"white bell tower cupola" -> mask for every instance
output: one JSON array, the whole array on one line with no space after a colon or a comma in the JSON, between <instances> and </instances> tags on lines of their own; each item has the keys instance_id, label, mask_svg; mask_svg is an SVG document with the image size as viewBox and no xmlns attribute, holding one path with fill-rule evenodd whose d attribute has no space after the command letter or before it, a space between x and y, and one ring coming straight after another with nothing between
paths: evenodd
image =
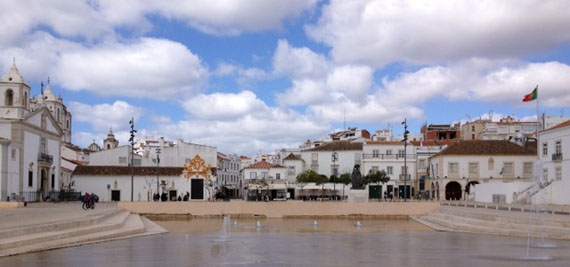
<instances>
[{"instance_id":1,"label":"white bell tower cupola","mask_svg":"<svg viewBox=\"0 0 570 267\"><path fill-rule=\"evenodd\" d=\"M31 89L19 72L14 61L8 73L4 75L0 81L0 118L7 119L21 119L30 112L30 93Z\"/></svg>"}]
</instances>

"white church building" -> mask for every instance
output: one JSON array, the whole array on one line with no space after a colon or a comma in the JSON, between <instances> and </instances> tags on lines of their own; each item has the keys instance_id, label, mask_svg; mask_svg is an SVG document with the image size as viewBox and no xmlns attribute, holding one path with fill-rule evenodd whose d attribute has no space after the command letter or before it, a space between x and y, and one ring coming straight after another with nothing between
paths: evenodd
<instances>
[{"instance_id":1,"label":"white church building","mask_svg":"<svg viewBox=\"0 0 570 267\"><path fill-rule=\"evenodd\" d=\"M7 74L3 76L0 83L0 201L7 201L13 200L22 201L35 201L47 199L51 191L59 191L62 186L61 173L60 155L63 142L71 142L71 116L67 111L61 98L55 98L48 82L48 88L37 98L30 98L31 88L20 74L14 62Z\"/></svg>"}]
</instances>

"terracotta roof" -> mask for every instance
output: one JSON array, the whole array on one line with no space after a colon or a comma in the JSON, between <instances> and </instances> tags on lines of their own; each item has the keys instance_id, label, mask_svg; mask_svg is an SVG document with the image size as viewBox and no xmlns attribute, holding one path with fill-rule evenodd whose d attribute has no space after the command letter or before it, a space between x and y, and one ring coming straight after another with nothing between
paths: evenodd
<instances>
[{"instance_id":1,"label":"terracotta roof","mask_svg":"<svg viewBox=\"0 0 570 267\"><path fill-rule=\"evenodd\" d=\"M536 155L536 144L534 143L526 147L520 146L507 140L467 140L465 141L460 141L453 145L443 150L433 157L441 155L530 155Z\"/></svg>"},{"instance_id":2,"label":"terracotta roof","mask_svg":"<svg viewBox=\"0 0 570 267\"><path fill-rule=\"evenodd\" d=\"M570 120L568 120L555 126L550 128L543 131L540 132L544 132L552 130L561 128L565 127L570 126Z\"/></svg>"},{"instance_id":3,"label":"terracotta roof","mask_svg":"<svg viewBox=\"0 0 570 267\"><path fill-rule=\"evenodd\" d=\"M266 161L261 161L244 168L247 169L262 169L279 168L285 168L285 167L280 165L274 164L272 164Z\"/></svg>"},{"instance_id":4,"label":"terracotta roof","mask_svg":"<svg viewBox=\"0 0 570 267\"><path fill-rule=\"evenodd\" d=\"M131 175L131 167L125 166L85 166L78 165L75 169L72 175ZM180 167L148 167L134 167L135 175L140 176L156 176L157 174L161 176L178 176L182 174L184 168Z\"/></svg>"},{"instance_id":5,"label":"terracotta roof","mask_svg":"<svg viewBox=\"0 0 570 267\"><path fill-rule=\"evenodd\" d=\"M443 146L445 145L450 146L458 142L458 140L428 140L424 141L411 141L411 143L415 146L420 146L420 144L424 146Z\"/></svg>"},{"instance_id":6,"label":"terracotta roof","mask_svg":"<svg viewBox=\"0 0 570 267\"><path fill-rule=\"evenodd\" d=\"M353 142L355 143L348 141L335 141L333 142L329 142L314 148L307 150L308 151L335 151L354 150L362 150L363 144L364 143Z\"/></svg>"},{"instance_id":7,"label":"terracotta roof","mask_svg":"<svg viewBox=\"0 0 570 267\"><path fill-rule=\"evenodd\" d=\"M303 160L298 156L297 156L292 153L291 152L288 156L283 159L284 160Z\"/></svg>"},{"instance_id":8,"label":"terracotta roof","mask_svg":"<svg viewBox=\"0 0 570 267\"><path fill-rule=\"evenodd\" d=\"M403 147L404 143L403 142L395 141L367 141L366 144L369 145L402 145Z\"/></svg>"}]
</instances>

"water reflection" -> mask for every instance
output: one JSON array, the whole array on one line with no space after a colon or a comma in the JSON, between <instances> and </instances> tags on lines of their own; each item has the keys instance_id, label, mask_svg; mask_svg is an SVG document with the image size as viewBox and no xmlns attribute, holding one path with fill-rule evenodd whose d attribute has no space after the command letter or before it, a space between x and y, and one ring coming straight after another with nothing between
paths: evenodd
<instances>
[{"instance_id":1,"label":"water reflection","mask_svg":"<svg viewBox=\"0 0 570 267\"><path fill-rule=\"evenodd\" d=\"M257 230L257 220L228 219L224 220L218 219L201 219L188 221L158 222L172 232L166 234L35 253L0 259L0 266L93 266L97 265L114 266L204 266L235 265L260 266L445 266L569 266L568 250L570 246L569 241L550 241L556 246L547 250L552 260L538 262L523 259L527 238L441 232L435 232L413 221L391 220L362 220L360 229L355 228L356 220L333 220L319 219L315 226L313 219L259 220L263 229Z\"/></svg>"}]
</instances>

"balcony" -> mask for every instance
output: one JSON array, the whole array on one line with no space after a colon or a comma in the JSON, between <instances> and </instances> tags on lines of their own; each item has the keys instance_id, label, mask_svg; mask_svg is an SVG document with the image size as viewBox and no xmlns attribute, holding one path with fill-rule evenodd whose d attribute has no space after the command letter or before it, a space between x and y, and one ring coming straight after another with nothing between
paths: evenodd
<instances>
[{"instance_id":1,"label":"balcony","mask_svg":"<svg viewBox=\"0 0 570 267\"><path fill-rule=\"evenodd\" d=\"M552 154L552 160L555 161L561 161L563 160L563 156L562 153L556 153Z\"/></svg>"},{"instance_id":2,"label":"balcony","mask_svg":"<svg viewBox=\"0 0 570 267\"><path fill-rule=\"evenodd\" d=\"M363 158L366 159L388 160L403 160L405 156L398 154L363 154ZM407 157L405 157L409 160L414 160L415 158L415 154L407 154Z\"/></svg>"},{"instance_id":3,"label":"balcony","mask_svg":"<svg viewBox=\"0 0 570 267\"><path fill-rule=\"evenodd\" d=\"M39 153L38 156L38 161L46 163L50 165L53 163L53 156L45 153Z\"/></svg>"},{"instance_id":4,"label":"balcony","mask_svg":"<svg viewBox=\"0 0 570 267\"><path fill-rule=\"evenodd\" d=\"M399 180L402 181L406 180L407 181L411 181L411 174L407 174L406 177L408 179L404 179L405 175L400 174L399 176Z\"/></svg>"}]
</instances>

